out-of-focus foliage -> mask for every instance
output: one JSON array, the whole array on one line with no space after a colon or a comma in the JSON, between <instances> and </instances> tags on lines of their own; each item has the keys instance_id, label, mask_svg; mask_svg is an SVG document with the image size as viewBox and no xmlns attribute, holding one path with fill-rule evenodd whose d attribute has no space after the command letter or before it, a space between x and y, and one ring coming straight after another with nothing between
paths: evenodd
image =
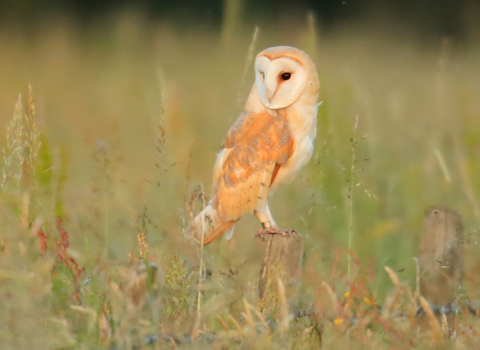
<instances>
[{"instance_id":1,"label":"out-of-focus foliage","mask_svg":"<svg viewBox=\"0 0 480 350\"><path fill-rule=\"evenodd\" d=\"M0 197L0 342L5 349L33 348L66 349L176 347L190 348L196 340L198 347L277 348L280 343L290 348L317 348L321 338L326 348L366 348L447 346L468 348L478 344L478 318L460 317L454 340L445 340L448 330L416 323L398 316L398 310L413 310L420 300L408 298L414 288L416 256L424 208L443 204L461 212L465 226L465 284L455 300L480 298L479 255L480 141L480 45L475 41L442 40L378 30L372 25L344 25L328 31L320 30L313 14L277 21L258 22L259 34L253 43L254 26L232 10L231 23L221 23L219 28L161 20L146 20L142 12L124 12L82 25L58 20L43 23L35 32L24 30L23 23L9 23L0 29L0 142L7 158L1 164L7 175ZM204 248L205 273L199 277L199 247L182 236L190 215L186 207L195 185L203 182L207 196L211 191L212 168L223 137L241 111L254 78L247 54L252 44L256 53L269 46L290 45L306 50L315 61L321 81L321 101L314 158L291 184L278 190L270 204L280 226L298 230L305 238L304 276L300 300L303 310L318 310L308 317L294 317L298 311L288 306L285 318L276 310L258 310L256 288L263 245L253 237L260 224L251 216L240 221L231 240L219 240ZM34 99L29 99L28 83L34 86ZM385 303L389 308L379 311L375 305ZM348 255L352 265L348 275Z\"/></svg>"},{"instance_id":2,"label":"out-of-focus foliage","mask_svg":"<svg viewBox=\"0 0 480 350\"><path fill-rule=\"evenodd\" d=\"M27 28L42 25L44 19L59 16L66 16L80 23L88 25L93 20L101 20L113 13L134 10L146 13L150 19L179 20L185 25L196 25L200 23L211 26L220 26L223 20L228 17L231 8L236 8L240 18L247 22L264 21L271 22L282 21L291 23L293 18L308 11L313 12L320 22L322 29L330 30L346 23L368 23L375 22L400 31L417 31L423 35L445 35L463 38L470 32L472 26L478 26L478 18L480 14L480 6L476 0L448 0L444 1L428 0L393 0L381 2L374 0L351 1L313 0L202 0L180 0L172 1L150 0L70 0L66 1L50 0L39 1L33 0L0 0L0 19L4 22L16 22Z\"/></svg>"}]
</instances>

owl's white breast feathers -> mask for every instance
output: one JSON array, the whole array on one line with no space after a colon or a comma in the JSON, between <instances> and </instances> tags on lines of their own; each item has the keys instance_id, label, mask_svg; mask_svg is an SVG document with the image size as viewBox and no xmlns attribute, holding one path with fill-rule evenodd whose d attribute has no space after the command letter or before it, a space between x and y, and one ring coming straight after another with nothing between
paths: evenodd
<instances>
[{"instance_id":1,"label":"owl's white breast feathers","mask_svg":"<svg viewBox=\"0 0 480 350\"><path fill-rule=\"evenodd\" d=\"M316 126L318 106L317 105L311 106L312 105L307 106L300 104L286 109L286 114L288 126L295 143L294 151L288 162L281 167L270 190L270 195L280 185L287 183L293 180L293 179L303 166L305 166L311 158L313 151L314 140L315 140L317 130Z\"/></svg>"}]
</instances>

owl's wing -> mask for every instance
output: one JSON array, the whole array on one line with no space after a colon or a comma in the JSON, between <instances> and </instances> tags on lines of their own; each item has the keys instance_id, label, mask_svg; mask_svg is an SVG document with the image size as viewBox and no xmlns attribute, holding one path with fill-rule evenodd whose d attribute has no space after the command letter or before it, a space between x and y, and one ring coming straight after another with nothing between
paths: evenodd
<instances>
[{"instance_id":1,"label":"owl's wing","mask_svg":"<svg viewBox=\"0 0 480 350\"><path fill-rule=\"evenodd\" d=\"M216 210L221 221L226 222L238 219L248 213L252 213L255 209L261 212L265 210L269 189L280 167L287 162L293 153L295 147L295 143L284 117L275 117L266 112L261 113L243 113L232 127L226 137L222 150L218 156L214 171L214 186L212 206Z\"/></svg>"}]
</instances>

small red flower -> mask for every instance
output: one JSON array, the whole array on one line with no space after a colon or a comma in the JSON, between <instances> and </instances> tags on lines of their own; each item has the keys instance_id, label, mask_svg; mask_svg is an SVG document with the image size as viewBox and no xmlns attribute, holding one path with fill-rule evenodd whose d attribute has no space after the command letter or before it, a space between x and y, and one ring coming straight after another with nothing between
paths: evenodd
<instances>
[{"instance_id":1,"label":"small red flower","mask_svg":"<svg viewBox=\"0 0 480 350\"><path fill-rule=\"evenodd\" d=\"M44 232L40 230L37 230L37 235L39 239L38 243L39 247L39 251L41 256L43 256L47 253L48 249L48 245L47 238Z\"/></svg>"}]
</instances>

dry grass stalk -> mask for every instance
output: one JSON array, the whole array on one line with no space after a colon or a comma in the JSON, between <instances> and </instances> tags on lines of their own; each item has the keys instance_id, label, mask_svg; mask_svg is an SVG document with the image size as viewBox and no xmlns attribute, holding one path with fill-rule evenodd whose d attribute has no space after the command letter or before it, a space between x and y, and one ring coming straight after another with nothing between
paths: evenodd
<instances>
[{"instance_id":1,"label":"dry grass stalk","mask_svg":"<svg viewBox=\"0 0 480 350\"><path fill-rule=\"evenodd\" d=\"M417 302L421 292L420 291L421 287L420 280L420 275L421 273L419 259L416 257L414 257L415 264L416 268L415 290L415 296L414 294L415 302Z\"/></svg>"},{"instance_id":2,"label":"dry grass stalk","mask_svg":"<svg viewBox=\"0 0 480 350\"><path fill-rule=\"evenodd\" d=\"M198 281L198 287L196 313L196 319L194 324L192 337L196 340L198 336L198 331L200 326L201 320L201 296L202 298L201 290L201 286L203 278L204 270L204 259L203 261L204 253L205 227L205 220L202 220L201 237L199 252L200 260L199 264ZM206 204L204 192L203 184L199 184L198 189L199 187L199 198L201 198L201 202L202 204L201 208L202 212L205 208Z\"/></svg>"},{"instance_id":3,"label":"dry grass stalk","mask_svg":"<svg viewBox=\"0 0 480 350\"><path fill-rule=\"evenodd\" d=\"M216 316L218 321L220 322L221 326L222 327L224 331L228 332L229 330L229 329L226 323L223 319L218 313Z\"/></svg>"},{"instance_id":4,"label":"dry grass stalk","mask_svg":"<svg viewBox=\"0 0 480 350\"><path fill-rule=\"evenodd\" d=\"M242 313L242 314L249 326L253 327L254 325L254 321L251 313L251 309L246 299L244 298L243 297L243 301L245 308L245 312Z\"/></svg>"},{"instance_id":5,"label":"dry grass stalk","mask_svg":"<svg viewBox=\"0 0 480 350\"><path fill-rule=\"evenodd\" d=\"M109 307L107 302L105 301L104 301L99 317L97 321L100 332L100 340L102 344L109 344L112 336L112 331L108 318L108 311Z\"/></svg>"},{"instance_id":6,"label":"dry grass stalk","mask_svg":"<svg viewBox=\"0 0 480 350\"><path fill-rule=\"evenodd\" d=\"M441 152L437 149L435 149L434 152L434 154L439 165L445 178L445 181L449 183L451 182L451 178L450 173L447 166L444 158Z\"/></svg>"},{"instance_id":7,"label":"dry grass stalk","mask_svg":"<svg viewBox=\"0 0 480 350\"><path fill-rule=\"evenodd\" d=\"M23 128L22 121L23 109L21 101L21 94L15 105L14 114L7 128L6 139L6 147L3 148L4 163L2 184L1 185L2 189L5 189L13 176L17 186L19 185L23 170L24 155L23 144Z\"/></svg>"},{"instance_id":8,"label":"dry grass stalk","mask_svg":"<svg viewBox=\"0 0 480 350\"><path fill-rule=\"evenodd\" d=\"M336 315L340 315L341 309L338 299L336 295L328 284L324 282L322 282L322 284L327 291L331 300L333 309L338 314Z\"/></svg>"},{"instance_id":9,"label":"dry grass stalk","mask_svg":"<svg viewBox=\"0 0 480 350\"><path fill-rule=\"evenodd\" d=\"M40 133L37 127L35 118L36 112L33 99L33 90L31 85L29 85L28 109L25 114L22 104L21 95L15 105L14 114L7 128L6 139L6 145L3 149L4 164L1 188L4 190L13 178L15 182L16 187L20 186L22 178L27 175L34 180L36 161L41 144L40 139Z\"/></svg>"},{"instance_id":10,"label":"dry grass stalk","mask_svg":"<svg viewBox=\"0 0 480 350\"><path fill-rule=\"evenodd\" d=\"M195 209L195 203L197 198L201 204L200 212L202 211L208 201L208 197L205 194L203 188L203 184L199 184L194 187L192 192L188 201L187 201L185 206L187 215L188 215L190 222L194 222L193 221L195 217L194 213ZM193 239L198 242L197 243L201 244L201 239L199 240L194 235L187 237ZM204 231L204 226L203 229Z\"/></svg>"},{"instance_id":11,"label":"dry grass stalk","mask_svg":"<svg viewBox=\"0 0 480 350\"><path fill-rule=\"evenodd\" d=\"M240 20L242 11L243 3L241 0L229 0L225 2L225 7L223 13L223 17L221 33L221 38L222 44L226 47L230 47L232 43L236 42L236 35L238 30L240 26Z\"/></svg>"},{"instance_id":12,"label":"dry grass stalk","mask_svg":"<svg viewBox=\"0 0 480 350\"><path fill-rule=\"evenodd\" d=\"M443 333L438 321L433 312L428 301L422 296L420 296L419 301L421 306L425 312L427 316L429 324L433 332L435 339L439 339L443 338Z\"/></svg>"},{"instance_id":13,"label":"dry grass stalk","mask_svg":"<svg viewBox=\"0 0 480 350\"><path fill-rule=\"evenodd\" d=\"M139 232L137 236L137 238L139 246L139 258L142 260L147 260L148 258L148 247L146 241L146 237L144 233L140 232Z\"/></svg>"},{"instance_id":14,"label":"dry grass stalk","mask_svg":"<svg viewBox=\"0 0 480 350\"><path fill-rule=\"evenodd\" d=\"M355 179L356 169L355 164L356 166L357 159L355 151L355 147L358 141L355 138L350 138L351 146L351 165L349 171L349 179L347 180L349 185L347 198L348 216L348 263L347 267L348 271L348 276L350 279L351 272L352 258L353 238L354 234L353 219L354 221L353 212L353 208L354 200L353 195L354 193L353 188ZM354 128L353 129L354 133L354 137L357 129L358 125L358 114L355 120Z\"/></svg>"},{"instance_id":15,"label":"dry grass stalk","mask_svg":"<svg viewBox=\"0 0 480 350\"><path fill-rule=\"evenodd\" d=\"M406 288L408 297L410 301L407 305L407 314L408 320L410 323L410 327L415 330L416 322L416 315L418 308L417 304L418 306L417 300L419 299L412 294L412 290L410 288Z\"/></svg>"},{"instance_id":16,"label":"dry grass stalk","mask_svg":"<svg viewBox=\"0 0 480 350\"><path fill-rule=\"evenodd\" d=\"M163 71L159 69L158 74L159 84L161 88L160 105L160 115L158 121L157 129L157 133L155 141L155 145L159 155L161 155L165 152L166 134L166 92L167 94L166 85L166 80Z\"/></svg>"},{"instance_id":17,"label":"dry grass stalk","mask_svg":"<svg viewBox=\"0 0 480 350\"><path fill-rule=\"evenodd\" d=\"M385 270L388 274L391 280L395 287L399 287L400 282L398 276L389 266L385 266L384 268Z\"/></svg>"},{"instance_id":18,"label":"dry grass stalk","mask_svg":"<svg viewBox=\"0 0 480 350\"><path fill-rule=\"evenodd\" d=\"M229 318L235 326L241 335L243 335L243 329L231 314L230 316L229 314Z\"/></svg>"},{"instance_id":19,"label":"dry grass stalk","mask_svg":"<svg viewBox=\"0 0 480 350\"><path fill-rule=\"evenodd\" d=\"M389 266L385 266L384 268L391 280L395 287L392 293L386 299L382 309L382 319L389 319L394 317L399 306L396 303L398 299L403 293L400 287L400 282L398 276Z\"/></svg>"},{"instance_id":20,"label":"dry grass stalk","mask_svg":"<svg viewBox=\"0 0 480 350\"><path fill-rule=\"evenodd\" d=\"M267 323L264 317L261 312L256 309L253 305L249 304L247 300L244 297L243 300L248 317L250 317L252 320L253 323L253 318L251 318L251 312L253 312L261 322L266 330L270 332L270 328ZM248 312L247 310L248 308Z\"/></svg>"},{"instance_id":21,"label":"dry grass stalk","mask_svg":"<svg viewBox=\"0 0 480 350\"><path fill-rule=\"evenodd\" d=\"M255 45L257 41L260 27L256 26L255 27L255 28L253 36L250 44L249 47L245 64L244 72L243 73L239 91L240 91L239 96L237 103L237 107L239 107L242 103L244 101L244 97L242 93L248 73L254 57Z\"/></svg>"},{"instance_id":22,"label":"dry grass stalk","mask_svg":"<svg viewBox=\"0 0 480 350\"><path fill-rule=\"evenodd\" d=\"M449 330L447 317L445 313L442 313L441 320L441 325L442 331L445 337L448 337L449 333Z\"/></svg>"},{"instance_id":23,"label":"dry grass stalk","mask_svg":"<svg viewBox=\"0 0 480 350\"><path fill-rule=\"evenodd\" d=\"M41 144L40 139L40 132L38 131L36 122L35 118L36 112L33 99L33 89L31 85L29 85L29 90L28 109L25 115L25 141L24 146L26 155L25 156L26 170L31 178L34 179L35 175L36 165L36 161Z\"/></svg>"}]
</instances>

